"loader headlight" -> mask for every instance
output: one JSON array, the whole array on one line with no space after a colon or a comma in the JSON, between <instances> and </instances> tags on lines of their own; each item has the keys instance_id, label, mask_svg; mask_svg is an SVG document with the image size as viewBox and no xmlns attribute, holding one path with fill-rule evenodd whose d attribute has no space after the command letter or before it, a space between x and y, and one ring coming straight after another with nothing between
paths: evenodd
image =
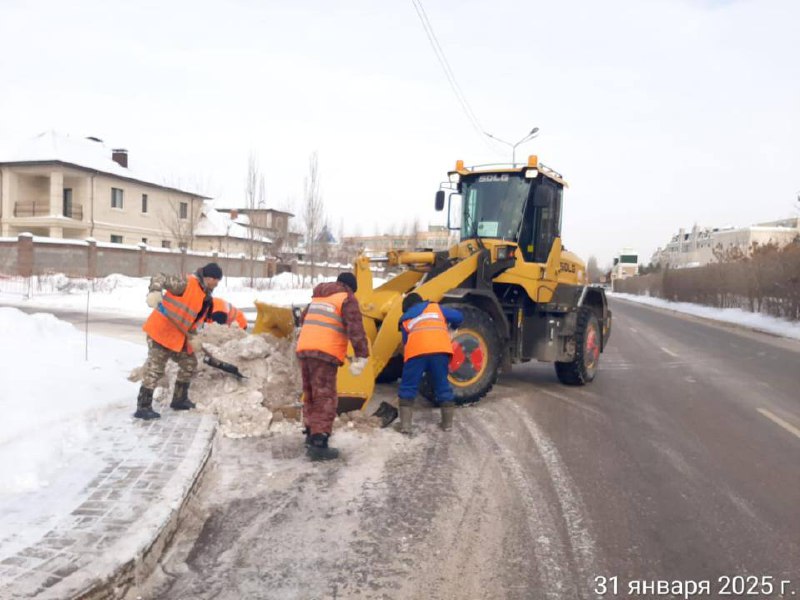
<instances>
[{"instance_id":1,"label":"loader headlight","mask_svg":"<svg viewBox=\"0 0 800 600\"><path fill-rule=\"evenodd\" d=\"M460 181L460 174L456 173L450 173L449 176L449 181L452 183L458 184Z\"/></svg>"},{"instance_id":2,"label":"loader headlight","mask_svg":"<svg viewBox=\"0 0 800 600\"><path fill-rule=\"evenodd\" d=\"M504 260L512 257L514 248L513 246L498 246L496 249L496 260Z\"/></svg>"},{"instance_id":3,"label":"loader headlight","mask_svg":"<svg viewBox=\"0 0 800 600\"><path fill-rule=\"evenodd\" d=\"M525 170L524 175L526 179L533 179L537 178L539 173L538 169L530 169L530 168Z\"/></svg>"}]
</instances>

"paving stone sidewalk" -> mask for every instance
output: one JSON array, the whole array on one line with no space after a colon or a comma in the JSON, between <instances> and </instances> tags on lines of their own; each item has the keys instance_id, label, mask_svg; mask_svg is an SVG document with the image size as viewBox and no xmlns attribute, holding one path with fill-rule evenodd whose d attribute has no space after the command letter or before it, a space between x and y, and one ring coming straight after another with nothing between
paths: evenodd
<instances>
[{"instance_id":1,"label":"paving stone sidewalk","mask_svg":"<svg viewBox=\"0 0 800 600\"><path fill-rule=\"evenodd\" d=\"M131 406L110 409L96 416L91 428L92 435L79 450L72 449L60 476L36 491L15 497L13 502L3 504L0 519L0 598L60 598L119 598L128 587L151 569L177 525L178 513L195 486L210 455L216 424L214 417L193 411L179 413L165 408L159 421L143 422L131 418Z\"/></svg>"}]
</instances>

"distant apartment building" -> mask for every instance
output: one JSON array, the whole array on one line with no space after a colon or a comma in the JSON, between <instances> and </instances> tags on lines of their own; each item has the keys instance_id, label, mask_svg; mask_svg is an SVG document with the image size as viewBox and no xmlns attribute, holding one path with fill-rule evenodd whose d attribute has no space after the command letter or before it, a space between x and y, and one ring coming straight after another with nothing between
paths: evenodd
<instances>
[{"instance_id":1,"label":"distant apartment building","mask_svg":"<svg viewBox=\"0 0 800 600\"><path fill-rule=\"evenodd\" d=\"M624 248L613 260L613 264L610 276L610 282L613 288L615 281L628 278L637 275L639 271L638 266L638 254L632 248Z\"/></svg>"},{"instance_id":2,"label":"distant apartment building","mask_svg":"<svg viewBox=\"0 0 800 600\"><path fill-rule=\"evenodd\" d=\"M664 248L658 248L651 258L651 262L664 268L681 268L701 266L716 261L724 255L736 252L746 255L750 253L755 245L775 244L782 248L800 236L800 218L793 217L785 219L761 223L749 227L737 228L732 227L700 228L696 225L689 231L681 229L671 239Z\"/></svg>"},{"instance_id":3,"label":"distant apartment building","mask_svg":"<svg viewBox=\"0 0 800 600\"><path fill-rule=\"evenodd\" d=\"M9 156L0 156L0 235L6 237L28 232L38 236L81 239L92 238L104 242L135 245L143 243L152 246L169 248L192 247L193 230L200 216L203 202L207 197L193 192L163 185L137 174L128 167L128 152L123 149L108 149L98 138L73 138L48 131L38 136Z\"/></svg>"}]
</instances>

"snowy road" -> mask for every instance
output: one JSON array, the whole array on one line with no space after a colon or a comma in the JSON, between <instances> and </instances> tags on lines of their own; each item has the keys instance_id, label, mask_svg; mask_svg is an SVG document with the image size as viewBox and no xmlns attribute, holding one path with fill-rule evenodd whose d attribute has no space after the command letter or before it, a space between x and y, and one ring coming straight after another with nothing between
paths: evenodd
<instances>
[{"instance_id":1,"label":"snowy road","mask_svg":"<svg viewBox=\"0 0 800 600\"><path fill-rule=\"evenodd\" d=\"M334 464L311 465L304 460L301 436L220 441L198 496L162 566L139 592L143 598L593 598L594 576L617 577L620 592L603 597L627 597L630 582L709 580L711 592L720 591L719 576L771 576L800 594L800 401L796 390L800 356L799 343L714 325L646 307L616 301L614 333L597 380L585 389L558 385L548 364L527 365L504 377L489 398L477 405L457 411L455 430L449 435L437 431L435 413L426 409L415 415L418 433L411 441L390 430L336 436L347 460Z\"/></svg>"}]
</instances>

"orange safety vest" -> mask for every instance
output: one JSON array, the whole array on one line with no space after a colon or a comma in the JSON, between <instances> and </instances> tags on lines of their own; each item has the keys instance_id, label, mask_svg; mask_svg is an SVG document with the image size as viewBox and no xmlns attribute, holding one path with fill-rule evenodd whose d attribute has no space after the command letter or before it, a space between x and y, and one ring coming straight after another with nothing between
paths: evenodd
<instances>
[{"instance_id":1,"label":"orange safety vest","mask_svg":"<svg viewBox=\"0 0 800 600\"><path fill-rule=\"evenodd\" d=\"M221 312L226 314L227 316L226 324L230 326L234 322L242 329L247 329L247 322L243 313L232 304L220 298L213 297L213 307L211 312L214 313ZM211 315L210 313L205 320L208 322L212 322Z\"/></svg>"},{"instance_id":2,"label":"orange safety vest","mask_svg":"<svg viewBox=\"0 0 800 600\"><path fill-rule=\"evenodd\" d=\"M152 312L144 324L143 329L155 342L175 352L181 352L186 344L188 354L194 352L186 343L186 335L196 329L198 315L202 309L206 294L195 275L188 275L185 292L179 296L166 291L160 303Z\"/></svg>"},{"instance_id":3,"label":"orange safety vest","mask_svg":"<svg viewBox=\"0 0 800 600\"><path fill-rule=\"evenodd\" d=\"M339 292L326 297L314 297L306 313L298 340L296 352L300 353L304 351L321 351L334 357L343 363L346 355L348 340L342 314L342 305L349 295L345 292Z\"/></svg>"},{"instance_id":4,"label":"orange safety vest","mask_svg":"<svg viewBox=\"0 0 800 600\"><path fill-rule=\"evenodd\" d=\"M404 321L402 325L407 334L407 339L404 350L404 360L406 361L417 356L438 353L453 354L452 344L444 315L438 304L430 303L419 316Z\"/></svg>"}]
</instances>

